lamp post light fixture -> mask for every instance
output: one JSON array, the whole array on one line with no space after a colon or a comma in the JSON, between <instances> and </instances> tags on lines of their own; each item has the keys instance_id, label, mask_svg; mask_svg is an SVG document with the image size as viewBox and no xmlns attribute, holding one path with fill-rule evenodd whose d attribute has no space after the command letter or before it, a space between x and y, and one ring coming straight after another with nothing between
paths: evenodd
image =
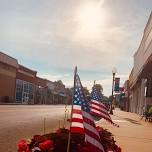
<instances>
[{"instance_id":1,"label":"lamp post light fixture","mask_svg":"<svg viewBox=\"0 0 152 152\"><path fill-rule=\"evenodd\" d=\"M113 114L112 105L114 97L113 92L114 92L114 88L115 74L117 73L117 69L114 67L112 70L112 96L110 108L110 114L114 115Z\"/></svg>"}]
</instances>

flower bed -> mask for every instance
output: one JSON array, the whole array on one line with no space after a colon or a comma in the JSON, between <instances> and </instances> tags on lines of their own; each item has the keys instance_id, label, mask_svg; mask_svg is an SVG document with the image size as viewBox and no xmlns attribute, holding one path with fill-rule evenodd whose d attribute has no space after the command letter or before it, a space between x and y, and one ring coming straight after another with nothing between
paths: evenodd
<instances>
[{"instance_id":1,"label":"flower bed","mask_svg":"<svg viewBox=\"0 0 152 152\"><path fill-rule=\"evenodd\" d=\"M67 129L62 128L53 133L51 133L43 135L36 135L30 140L20 140L18 144L18 152L66 152L67 150L67 146L69 130ZM105 152L121 152L121 148L117 146L113 136L112 133L111 133L105 129L101 128L102 127L97 127L97 131L98 130L101 137L101 142L105 150ZM91 147L87 144L86 144L84 139L84 135L80 134L73 134L72 132L71 137L70 152L92 152Z\"/></svg>"}]
</instances>

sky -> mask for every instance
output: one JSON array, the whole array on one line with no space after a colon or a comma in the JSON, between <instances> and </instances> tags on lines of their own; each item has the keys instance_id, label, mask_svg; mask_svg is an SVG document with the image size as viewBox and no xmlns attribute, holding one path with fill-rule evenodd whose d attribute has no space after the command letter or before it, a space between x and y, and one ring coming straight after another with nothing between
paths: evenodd
<instances>
[{"instance_id":1,"label":"sky","mask_svg":"<svg viewBox=\"0 0 152 152\"><path fill-rule=\"evenodd\" d=\"M103 85L104 92L103 93L108 96L111 94L112 76L112 70L114 66L117 70L116 77L120 77L121 81L121 85L123 85L124 81L128 79L129 74L133 66L133 55L137 50L141 41L144 29L152 9L152 0L12 0L14 1L6 0L0 0L0 51L9 55L17 59L19 63L38 72L38 76L54 81L60 79L68 87L73 86L73 78L74 68L76 65L83 85L91 89L94 80L98 83Z\"/></svg>"}]
</instances>

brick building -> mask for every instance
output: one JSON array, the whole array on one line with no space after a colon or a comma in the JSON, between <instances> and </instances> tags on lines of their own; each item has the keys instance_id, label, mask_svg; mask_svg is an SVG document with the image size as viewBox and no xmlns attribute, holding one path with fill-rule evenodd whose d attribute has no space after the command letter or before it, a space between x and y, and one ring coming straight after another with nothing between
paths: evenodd
<instances>
[{"instance_id":1,"label":"brick building","mask_svg":"<svg viewBox=\"0 0 152 152\"><path fill-rule=\"evenodd\" d=\"M19 102L25 103L29 102L30 103L34 103L34 92L36 81L36 76L37 72L27 68L21 65L20 64L18 70L17 68L16 81L16 102L21 103Z\"/></svg>"},{"instance_id":2,"label":"brick building","mask_svg":"<svg viewBox=\"0 0 152 152\"><path fill-rule=\"evenodd\" d=\"M142 114L143 112L143 107L147 107L148 105L152 105L152 12L151 14L146 25L141 42L138 49L134 55L134 66L132 71L130 75L129 81L130 93L129 100L130 98L130 105L129 109L130 111L138 114Z\"/></svg>"},{"instance_id":3,"label":"brick building","mask_svg":"<svg viewBox=\"0 0 152 152\"><path fill-rule=\"evenodd\" d=\"M0 53L0 102L11 102L9 101L14 102L15 100L15 96L16 80L16 76L17 70L19 67L17 60L1 52Z\"/></svg>"},{"instance_id":4,"label":"brick building","mask_svg":"<svg viewBox=\"0 0 152 152\"><path fill-rule=\"evenodd\" d=\"M62 104L66 102L66 91L65 86L60 79L59 81L55 81L54 84L54 88L55 100L57 104Z\"/></svg>"},{"instance_id":5,"label":"brick building","mask_svg":"<svg viewBox=\"0 0 152 152\"><path fill-rule=\"evenodd\" d=\"M19 64L17 60L1 52L0 53L0 103L10 103L31 104L64 104L66 101L66 90L64 84L59 81L55 82L53 82L49 80L38 77L37 76L37 71L32 70Z\"/></svg>"}]
</instances>

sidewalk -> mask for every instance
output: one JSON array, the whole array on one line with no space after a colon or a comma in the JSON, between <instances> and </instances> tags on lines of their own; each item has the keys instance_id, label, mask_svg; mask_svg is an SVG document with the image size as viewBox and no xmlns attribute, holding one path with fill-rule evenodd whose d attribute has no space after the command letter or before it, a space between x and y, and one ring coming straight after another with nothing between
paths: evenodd
<instances>
[{"instance_id":1,"label":"sidewalk","mask_svg":"<svg viewBox=\"0 0 152 152\"><path fill-rule=\"evenodd\" d=\"M100 120L98 124L107 129L114 134L116 140L118 144L122 148L122 152L152 152L152 123L146 122L144 120L140 120L141 117L136 114L122 111L118 110L120 109L115 109L117 110L114 110L114 115L111 116L114 122L118 124L120 127L118 128L113 126L109 123L103 120Z\"/></svg>"}]
</instances>

